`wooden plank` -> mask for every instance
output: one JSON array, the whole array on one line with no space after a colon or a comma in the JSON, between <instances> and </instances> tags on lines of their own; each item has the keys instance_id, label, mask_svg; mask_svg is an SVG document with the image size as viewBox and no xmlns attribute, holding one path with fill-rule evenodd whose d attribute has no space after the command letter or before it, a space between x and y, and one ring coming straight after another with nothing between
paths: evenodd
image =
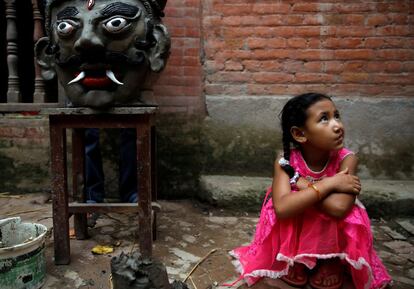
<instances>
[{"instance_id":1,"label":"wooden plank","mask_svg":"<svg viewBox=\"0 0 414 289\"><path fill-rule=\"evenodd\" d=\"M146 122L148 117L148 114L126 115L118 115L114 118L112 114L86 115L68 115L50 114L49 117L58 122L61 127L70 128L136 128L139 123Z\"/></svg>"},{"instance_id":2,"label":"wooden plank","mask_svg":"<svg viewBox=\"0 0 414 289\"><path fill-rule=\"evenodd\" d=\"M32 112L36 112L40 113L42 109L47 108L56 108L62 105L55 103L0 103L0 112L11 112L9 113L16 112L28 112L26 111Z\"/></svg>"},{"instance_id":3,"label":"wooden plank","mask_svg":"<svg viewBox=\"0 0 414 289\"><path fill-rule=\"evenodd\" d=\"M69 209L69 213L73 214L80 213L92 212L105 213L139 213L139 205L134 203L74 203L76 202L68 204ZM151 209L156 212L160 211L160 205L155 202L151 202Z\"/></svg>"},{"instance_id":4,"label":"wooden plank","mask_svg":"<svg viewBox=\"0 0 414 289\"><path fill-rule=\"evenodd\" d=\"M153 105L140 105L138 106L132 106L112 107L105 109L94 109L86 107L81 107L65 108L61 107L53 108L46 108L41 112L42 114L63 115L99 115L103 114L120 115L152 114L158 110L158 107Z\"/></svg>"}]
</instances>

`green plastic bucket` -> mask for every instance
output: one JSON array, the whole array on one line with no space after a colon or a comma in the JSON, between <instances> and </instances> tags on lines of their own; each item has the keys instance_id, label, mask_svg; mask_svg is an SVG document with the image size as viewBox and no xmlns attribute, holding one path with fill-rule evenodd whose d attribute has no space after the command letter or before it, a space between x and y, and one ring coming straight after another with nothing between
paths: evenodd
<instances>
[{"instance_id":1,"label":"green plastic bucket","mask_svg":"<svg viewBox=\"0 0 414 289\"><path fill-rule=\"evenodd\" d=\"M46 265L44 252L45 242L45 236L47 229L44 225L31 223L21 223L20 217L0 220L0 289L38 289L45 283Z\"/></svg>"}]
</instances>

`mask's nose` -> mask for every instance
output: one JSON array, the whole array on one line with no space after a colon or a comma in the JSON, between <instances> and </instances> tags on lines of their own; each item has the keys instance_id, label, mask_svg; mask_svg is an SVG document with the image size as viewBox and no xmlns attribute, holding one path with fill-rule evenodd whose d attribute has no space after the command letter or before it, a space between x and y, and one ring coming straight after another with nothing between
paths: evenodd
<instances>
[{"instance_id":1,"label":"mask's nose","mask_svg":"<svg viewBox=\"0 0 414 289\"><path fill-rule=\"evenodd\" d=\"M95 55L101 53L105 50L105 46L101 37L97 34L92 25L85 25L82 31L80 36L74 44L74 48L77 53L82 54Z\"/></svg>"}]
</instances>

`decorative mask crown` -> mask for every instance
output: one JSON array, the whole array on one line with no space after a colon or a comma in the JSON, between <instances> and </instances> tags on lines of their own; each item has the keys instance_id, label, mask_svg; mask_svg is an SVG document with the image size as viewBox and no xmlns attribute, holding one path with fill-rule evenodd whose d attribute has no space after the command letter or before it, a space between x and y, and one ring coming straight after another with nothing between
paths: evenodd
<instances>
[{"instance_id":1,"label":"decorative mask crown","mask_svg":"<svg viewBox=\"0 0 414 289\"><path fill-rule=\"evenodd\" d=\"M164 9L166 5L167 1L168 0L137 0L139 1L143 4L148 14L155 18L159 18L164 17ZM50 29L50 23L51 7L56 4L61 2L70 1L68 0L46 0L45 10L46 12L46 22L45 20L47 34L48 33L49 35ZM95 2L100 0L85 0L85 4L88 8L93 9Z\"/></svg>"}]
</instances>

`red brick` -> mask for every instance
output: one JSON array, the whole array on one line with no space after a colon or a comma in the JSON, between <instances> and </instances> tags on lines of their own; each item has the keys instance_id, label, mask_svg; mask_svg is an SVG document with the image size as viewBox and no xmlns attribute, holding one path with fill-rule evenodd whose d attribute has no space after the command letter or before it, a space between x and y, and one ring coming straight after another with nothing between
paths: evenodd
<instances>
[{"instance_id":1,"label":"red brick","mask_svg":"<svg viewBox=\"0 0 414 289\"><path fill-rule=\"evenodd\" d=\"M346 3L346 2L335 4L335 8L334 8L337 13L349 13L360 12L358 13L367 12L376 11L376 4L371 2L366 1L362 1L362 3Z\"/></svg>"},{"instance_id":2,"label":"red brick","mask_svg":"<svg viewBox=\"0 0 414 289\"><path fill-rule=\"evenodd\" d=\"M252 5L248 4L241 4L237 5L233 4L234 5L222 4L218 4L220 5L215 5L215 11L224 16L239 15L250 15L252 10Z\"/></svg>"},{"instance_id":3,"label":"red brick","mask_svg":"<svg viewBox=\"0 0 414 289\"><path fill-rule=\"evenodd\" d=\"M295 3L292 8L292 11L297 12L319 12L320 10L319 4L317 3Z\"/></svg>"},{"instance_id":4,"label":"red brick","mask_svg":"<svg viewBox=\"0 0 414 289\"><path fill-rule=\"evenodd\" d=\"M411 4L404 2L406 3L401 3L404 1L398 1L394 3L379 3L375 6L379 13L380 12L390 13L391 12L405 12L409 11L409 5L412 5L412 2Z\"/></svg>"},{"instance_id":5,"label":"red brick","mask_svg":"<svg viewBox=\"0 0 414 289\"><path fill-rule=\"evenodd\" d=\"M377 30L377 35L384 36L406 36L413 35L413 28L406 25L388 25L390 26L378 27Z\"/></svg>"},{"instance_id":6,"label":"red brick","mask_svg":"<svg viewBox=\"0 0 414 289\"><path fill-rule=\"evenodd\" d=\"M361 47L363 42L362 38L329 38L323 41L323 47L329 48L331 49L350 48L357 48Z\"/></svg>"},{"instance_id":7,"label":"red brick","mask_svg":"<svg viewBox=\"0 0 414 289\"><path fill-rule=\"evenodd\" d=\"M246 70L250 72L272 72L280 70L282 66L281 65L278 61L274 60L246 60L242 62Z\"/></svg>"},{"instance_id":8,"label":"red brick","mask_svg":"<svg viewBox=\"0 0 414 289\"><path fill-rule=\"evenodd\" d=\"M380 59L397 60L403 61L404 60L414 60L414 53L413 49L384 49L376 51L375 55Z\"/></svg>"},{"instance_id":9,"label":"red brick","mask_svg":"<svg viewBox=\"0 0 414 289\"><path fill-rule=\"evenodd\" d=\"M366 65L367 67L367 62L365 61L348 61L343 64L343 71L347 72L347 73L351 72L355 73L356 72L361 72L365 71Z\"/></svg>"},{"instance_id":10,"label":"red brick","mask_svg":"<svg viewBox=\"0 0 414 289\"><path fill-rule=\"evenodd\" d=\"M287 41L287 46L293 48L303 48L307 47L307 40L305 38L301 38L297 37L298 38L289 38Z\"/></svg>"},{"instance_id":11,"label":"red brick","mask_svg":"<svg viewBox=\"0 0 414 289\"><path fill-rule=\"evenodd\" d=\"M385 63L385 72L394 73L401 73L403 69L403 62L397 61L390 61Z\"/></svg>"},{"instance_id":12,"label":"red brick","mask_svg":"<svg viewBox=\"0 0 414 289\"><path fill-rule=\"evenodd\" d=\"M325 60L332 59L333 57L334 52L333 50L315 49L308 49L304 50L299 50L297 51L293 54L295 59L302 59L307 61L314 60Z\"/></svg>"},{"instance_id":13,"label":"red brick","mask_svg":"<svg viewBox=\"0 0 414 289\"><path fill-rule=\"evenodd\" d=\"M283 71L290 73L303 72L308 70L304 69L304 61L296 60L285 60L281 63L283 63Z\"/></svg>"},{"instance_id":14,"label":"red brick","mask_svg":"<svg viewBox=\"0 0 414 289\"><path fill-rule=\"evenodd\" d=\"M338 61L332 60L334 61L326 61L324 64L324 72L329 73L339 73L343 71L344 69L344 62L342 61Z\"/></svg>"},{"instance_id":15,"label":"red brick","mask_svg":"<svg viewBox=\"0 0 414 289\"><path fill-rule=\"evenodd\" d=\"M375 55L373 50L367 49L351 49L347 50L343 49L341 50L335 50L334 53L334 57L335 59L352 60L363 59L361 60L368 59L372 59Z\"/></svg>"},{"instance_id":16,"label":"red brick","mask_svg":"<svg viewBox=\"0 0 414 289\"><path fill-rule=\"evenodd\" d=\"M243 83L248 82L251 76L251 74L246 72L242 73L236 72L217 72L206 77L207 81L211 82L224 83L222 82L237 83Z\"/></svg>"},{"instance_id":17,"label":"red brick","mask_svg":"<svg viewBox=\"0 0 414 289\"><path fill-rule=\"evenodd\" d=\"M206 61L204 64L204 68L207 73L213 73L224 69L224 64L223 62L213 61Z\"/></svg>"},{"instance_id":18,"label":"red brick","mask_svg":"<svg viewBox=\"0 0 414 289\"><path fill-rule=\"evenodd\" d=\"M373 15L369 15L366 20L366 24L370 26L383 26L388 24L392 24L386 14L371 14Z\"/></svg>"},{"instance_id":19,"label":"red brick","mask_svg":"<svg viewBox=\"0 0 414 289\"><path fill-rule=\"evenodd\" d=\"M339 80L340 82L349 83L367 83L369 79L370 75L369 73L365 73L359 72L361 73L356 72L350 73L351 72L346 72L339 75Z\"/></svg>"},{"instance_id":20,"label":"red brick","mask_svg":"<svg viewBox=\"0 0 414 289\"><path fill-rule=\"evenodd\" d=\"M253 5L252 9L250 12L256 13L260 15L263 14L286 14L290 13L290 8L291 8L290 4L286 3L278 3L274 1L271 2L273 3L267 4L257 4Z\"/></svg>"},{"instance_id":21,"label":"red brick","mask_svg":"<svg viewBox=\"0 0 414 289\"><path fill-rule=\"evenodd\" d=\"M253 79L256 83L261 84L283 83L286 83L291 82L294 78L292 74L283 73L277 72L272 73L268 72L259 72L253 74Z\"/></svg>"},{"instance_id":22,"label":"red brick","mask_svg":"<svg viewBox=\"0 0 414 289\"><path fill-rule=\"evenodd\" d=\"M321 83L334 82L335 78L335 76L330 74L318 73L296 73L295 78L295 82L298 83Z\"/></svg>"},{"instance_id":23,"label":"red brick","mask_svg":"<svg viewBox=\"0 0 414 289\"><path fill-rule=\"evenodd\" d=\"M251 54L251 58L255 59L266 60L284 59L289 58L292 56L292 52L290 50L280 49L268 49L264 50L254 50Z\"/></svg>"},{"instance_id":24,"label":"red brick","mask_svg":"<svg viewBox=\"0 0 414 289\"><path fill-rule=\"evenodd\" d=\"M408 25L409 23L409 17L407 15L397 14L392 14L389 16L391 19L390 24L404 25Z\"/></svg>"},{"instance_id":25,"label":"red brick","mask_svg":"<svg viewBox=\"0 0 414 289\"><path fill-rule=\"evenodd\" d=\"M247 41L247 45L250 49L265 48L282 48L286 47L286 39L284 38L274 38L270 39L266 38L248 38Z\"/></svg>"},{"instance_id":26,"label":"red brick","mask_svg":"<svg viewBox=\"0 0 414 289\"><path fill-rule=\"evenodd\" d=\"M243 65L239 62L233 61L227 61L225 64L225 70L228 71L242 71L244 69Z\"/></svg>"},{"instance_id":27,"label":"red brick","mask_svg":"<svg viewBox=\"0 0 414 289\"><path fill-rule=\"evenodd\" d=\"M312 62L307 62L303 64L304 70L304 71L311 72L323 72L324 63L320 61L310 61Z\"/></svg>"},{"instance_id":28,"label":"red brick","mask_svg":"<svg viewBox=\"0 0 414 289\"><path fill-rule=\"evenodd\" d=\"M401 64L403 64L402 71L403 72L414 72L414 61L406 61Z\"/></svg>"}]
</instances>

